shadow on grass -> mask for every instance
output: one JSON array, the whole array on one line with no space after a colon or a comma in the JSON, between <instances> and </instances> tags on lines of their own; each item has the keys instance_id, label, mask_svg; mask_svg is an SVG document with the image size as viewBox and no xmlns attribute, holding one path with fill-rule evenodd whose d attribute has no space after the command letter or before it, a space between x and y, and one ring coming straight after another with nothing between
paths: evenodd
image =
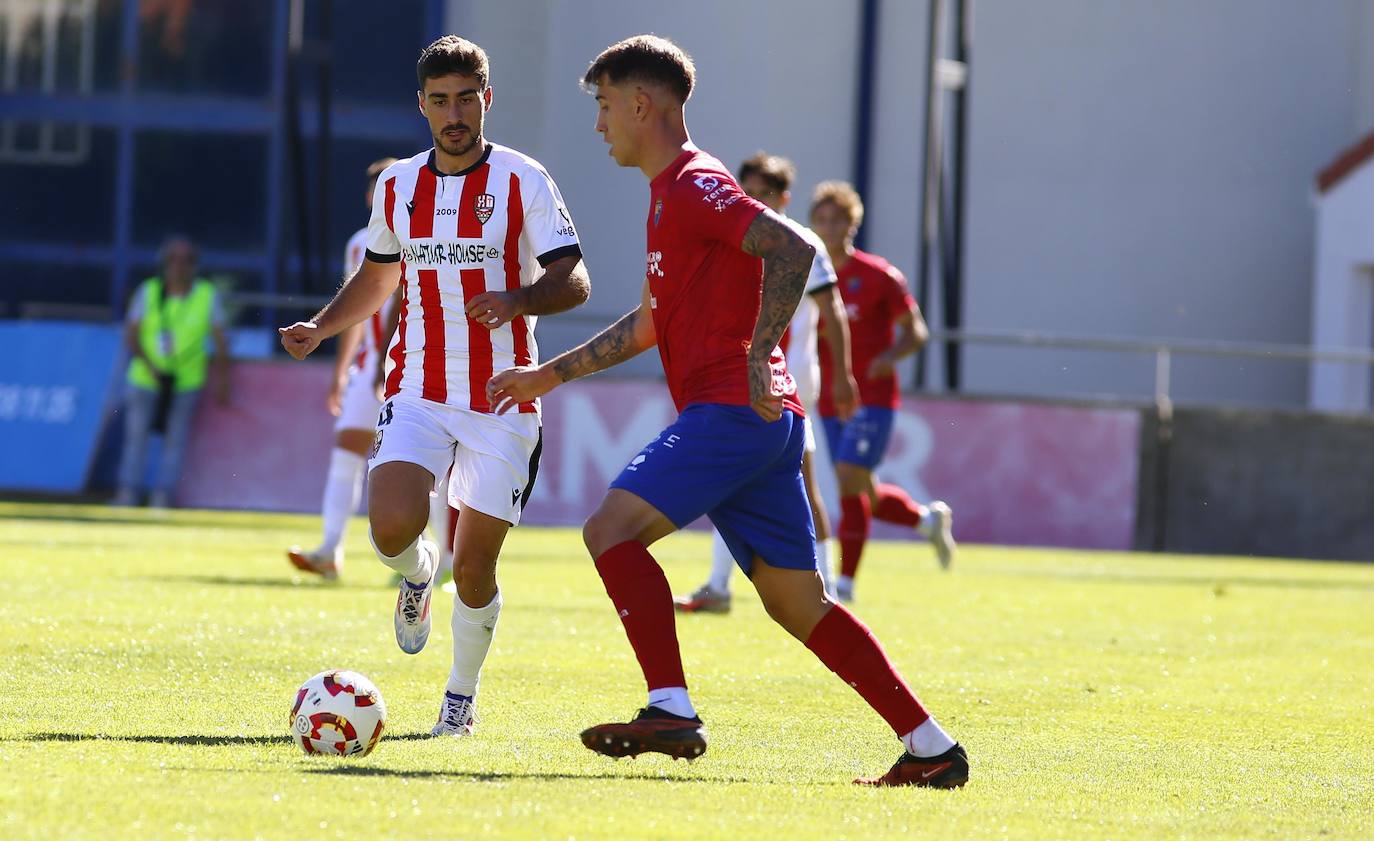
<instances>
[{"instance_id":1,"label":"shadow on grass","mask_svg":"<svg viewBox=\"0 0 1374 841\"><path fill-rule=\"evenodd\" d=\"M1247 576L1194 576L1162 574L1064 570L1047 571L992 567L979 570L979 574L1016 577L1111 583L1183 586L1197 586L1212 589L1220 595L1229 587L1247 587L1314 590L1342 590L1374 592L1374 580Z\"/></svg>"},{"instance_id":2,"label":"shadow on grass","mask_svg":"<svg viewBox=\"0 0 1374 841\"><path fill-rule=\"evenodd\" d=\"M119 509L105 508L98 514L89 514L76 511L49 512L41 511L6 511L3 515L5 520L70 523L74 522L105 525L131 525L188 528L202 528L231 530L240 529L262 530L264 523L251 521L246 518L242 521L184 513L171 514L170 512L146 510L144 514L128 513L116 513ZM253 513L237 511L233 514Z\"/></svg>"},{"instance_id":3,"label":"shadow on grass","mask_svg":"<svg viewBox=\"0 0 1374 841\"><path fill-rule=\"evenodd\" d=\"M76 742L99 741L167 744L194 746L242 746L280 744L291 744L290 736L211 735L197 734L174 735L152 734L120 735L73 733L44 732L25 735L11 741L46 742ZM413 741L432 738L428 731L404 734L386 734L386 741Z\"/></svg>"},{"instance_id":4,"label":"shadow on grass","mask_svg":"<svg viewBox=\"0 0 1374 841\"><path fill-rule=\"evenodd\" d=\"M136 576L135 580L153 581L163 583L209 585L214 586L291 588L305 588L327 591L346 589L357 589L370 590L383 589L394 590L395 586L384 582L375 584L357 582L345 583L326 581L316 576L305 577L285 570L281 577L247 577L204 575L158 575Z\"/></svg>"},{"instance_id":5,"label":"shadow on grass","mask_svg":"<svg viewBox=\"0 0 1374 841\"><path fill-rule=\"evenodd\" d=\"M419 770L401 770L361 765L340 765L335 767L307 769L306 773L362 777L432 778L486 782L574 780L594 781L599 780L636 780L710 784L729 783L758 783L762 781L747 778L714 776L701 778L668 776L646 769L648 773L630 773L598 772L581 774L558 772L499 772Z\"/></svg>"}]
</instances>

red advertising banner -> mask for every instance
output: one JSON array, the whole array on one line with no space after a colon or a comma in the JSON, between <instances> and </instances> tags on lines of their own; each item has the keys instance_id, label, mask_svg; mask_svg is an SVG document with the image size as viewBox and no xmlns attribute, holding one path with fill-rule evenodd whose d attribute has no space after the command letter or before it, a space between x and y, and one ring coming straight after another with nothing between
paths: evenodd
<instances>
[{"instance_id":1,"label":"red advertising banner","mask_svg":"<svg viewBox=\"0 0 1374 841\"><path fill-rule=\"evenodd\" d=\"M1135 521L1140 417L1135 410L963 399L907 398L897 416L889 451L878 472L882 480L903 486L916 500L945 499L955 510L956 537L972 542L1112 549L1130 549ZM224 408L205 402L190 451L179 500L187 506L295 511L317 511L332 438L332 419L324 409L328 367L263 361L235 366L235 406ZM558 389L543 401L544 448L536 486L524 522L545 525L581 525L624 465L675 416L672 404L662 382L592 379ZM833 481L824 481L828 507L837 518ZM896 527L879 526L875 537L902 536ZM821 476L831 476L821 435Z\"/></svg>"}]
</instances>

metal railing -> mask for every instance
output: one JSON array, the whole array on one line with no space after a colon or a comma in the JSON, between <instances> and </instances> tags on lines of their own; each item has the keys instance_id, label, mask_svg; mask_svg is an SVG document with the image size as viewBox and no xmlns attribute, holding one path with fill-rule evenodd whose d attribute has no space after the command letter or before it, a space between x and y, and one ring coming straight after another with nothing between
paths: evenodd
<instances>
[{"instance_id":1,"label":"metal railing","mask_svg":"<svg viewBox=\"0 0 1374 841\"><path fill-rule=\"evenodd\" d=\"M960 344L1085 350L1127 353L1154 356L1154 401L1163 413L1171 411L1172 402L1170 395L1173 361L1176 356L1224 357L1312 362L1337 362L1374 366L1374 350L1356 349L1317 349L1306 346L1271 343L1164 339L1160 338L1120 338L1097 336L1056 334L1034 331L959 330L932 330L930 341L945 345Z\"/></svg>"}]
</instances>

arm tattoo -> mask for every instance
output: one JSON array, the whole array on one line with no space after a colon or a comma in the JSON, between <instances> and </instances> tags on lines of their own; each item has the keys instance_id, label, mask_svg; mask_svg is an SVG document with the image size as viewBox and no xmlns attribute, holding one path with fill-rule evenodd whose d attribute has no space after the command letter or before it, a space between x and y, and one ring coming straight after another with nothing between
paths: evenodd
<instances>
[{"instance_id":1,"label":"arm tattoo","mask_svg":"<svg viewBox=\"0 0 1374 841\"><path fill-rule=\"evenodd\" d=\"M566 382L608 368L632 358L644 350L636 340L636 326L640 311L637 307L582 345L562 354L550 363L561 381Z\"/></svg>"},{"instance_id":2,"label":"arm tattoo","mask_svg":"<svg viewBox=\"0 0 1374 841\"><path fill-rule=\"evenodd\" d=\"M531 285L520 290L523 299L522 308L525 314L534 316L551 315L572 309L586 302L590 294L590 281L580 257L570 256L561 258L549 264L542 275Z\"/></svg>"},{"instance_id":3,"label":"arm tattoo","mask_svg":"<svg viewBox=\"0 0 1374 841\"><path fill-rule=\"evenodd\" d=\"M750 358L767 360L786 329L800 302L815 252L814 248L771 211L764 211L758 215L747 231L741 246L745 252L764 259L763 291L760 312L750 348ZM759 375L751 364L750 376L754 394L767 394L767 384L752 382Z\"/></svg>"}]
</instances>

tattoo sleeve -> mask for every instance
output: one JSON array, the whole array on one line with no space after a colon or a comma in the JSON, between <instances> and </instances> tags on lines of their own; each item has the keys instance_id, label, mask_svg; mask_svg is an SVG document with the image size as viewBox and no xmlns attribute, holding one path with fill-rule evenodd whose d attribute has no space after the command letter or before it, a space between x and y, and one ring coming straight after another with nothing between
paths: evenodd
<instances>
[{"instance_id":1,"label":"tattoo sleeve","mask_svg":"<svg viewBox=\"0 0 1374 841\"><path fill-rule=\"evenodd\" d=\"M558 356L550 364L560 381L565 382L603 370L630 359L647 348L639 339L638 321L642 310L636 308L583 344Z\"/></svg>"},{"instance_id":2,"label":"tattoo sleeve","mask_svg":"<svg viewBox=\"0 0 1374 841\"><path fill-rule=\"evenodd\" d=\"M801 299L816 250L779 217L771 211L764 211L757 216L746 232L741 247L745 252L764 259L764 274L761 306L750 349L751 357L767 359L781 338L795 312Z\"/></svg>"}]
</instances>

